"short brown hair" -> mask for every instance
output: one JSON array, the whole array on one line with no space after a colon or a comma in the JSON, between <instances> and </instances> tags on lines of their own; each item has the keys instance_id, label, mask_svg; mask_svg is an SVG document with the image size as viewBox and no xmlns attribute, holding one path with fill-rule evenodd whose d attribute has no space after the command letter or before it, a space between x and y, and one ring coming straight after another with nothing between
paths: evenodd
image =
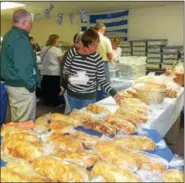
<instances>
[{"instance_id":1,"label":"short brown hair","mask_svg":"<svg viewBox=\"0 0 185 183\"><path fill-rule=\"evenodd\" d=\"M56 44L56 39L59 39L59 36L55 34L51 34L48 39L46 43L46 46L51 46Z\"/></svg>"},{"instance_id":2,"label":"short brown hair","mask_svg":"<svg viewBox=\"0 0 185 183\"><path fill-rule=\"evenodd\" d=\"M96 22L95 30L96 29L97 30L106 29L106 28L105 24L100 22Z\"/></svg>"},{"instance_id":3,"label":"short brown hair","mask_svg":"<svg viewBox=\"0 0 185 183\"><path fill-rule=\"evenodd\" d=\"M99 40L99 35L94 28L90 27L92 28L89 28L82 34L81 41L85 47L87 47L93 43L95 41Z\"/></svg>"},{"instance_id":4,"label":"short brown hair","mask_svg":"<svg viewBox=\"0 0 185 183\"><path fill-rule=\"evenodd\" d=\"M12 21L13 23L17 23L21 21L19 20L24 20L28 18L29 17L31 17L31 13L29 12L25 9L18 9L14 11Z\"/></svg>"}]
</instances>

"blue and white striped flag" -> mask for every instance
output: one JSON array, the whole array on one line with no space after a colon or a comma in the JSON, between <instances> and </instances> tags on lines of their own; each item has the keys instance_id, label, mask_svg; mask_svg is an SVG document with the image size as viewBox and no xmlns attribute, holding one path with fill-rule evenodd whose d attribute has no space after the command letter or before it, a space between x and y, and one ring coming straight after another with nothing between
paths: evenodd
<instances>
[{"instance_id":1,"label":"blue and white striped flag","mask_svg":"<svg viewBox=\"0 0 185 183\"><path fill-rule=\"evenodd\" d=\"M94 27L96 24L96 22L101 22L105 24L106 28L106 30L105 35L109 37L120 37L121 40L127 41L128 39L128 20L129 10L125 10L123 11L115 12L111 13L107 13L91 14L89 16L89 22L91 27ZM88 26L88 24L83 22L81 22L82 24L81 31L85 31Z\"/></svg>"},{"instance_id":2,"label":"blue and white striped flag","mask_svg":"<svg viewBox=\"0 0 185 183\"><path fill-rule=\"evenodd\" d=\"M88 14L86 13L85 9L81 9L80 12L81 22L83 23L88 22L89 18Z\"/></svg>"}]
</instances>

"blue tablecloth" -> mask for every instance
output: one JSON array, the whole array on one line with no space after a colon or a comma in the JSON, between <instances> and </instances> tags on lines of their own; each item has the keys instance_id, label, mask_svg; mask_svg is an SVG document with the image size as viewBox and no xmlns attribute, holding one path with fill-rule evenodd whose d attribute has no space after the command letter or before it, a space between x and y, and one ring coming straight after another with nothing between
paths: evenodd
<instances>
[{"instance_id":1,"label":"blue tablecloth","mask_svg":"<svg viewBox=\"0 0 185 183\"><path fill-rule=\"evenodd\" d=\"M165 148L160 148L156 147L156 149L152 151L146 151L151 154L157 155L163 158L169 162L171 161L174 156L174 155L167 145L165 146L163 147ZM144 131L145 135L152 139L155 143L157 143L162 140L162 139L160 135L156 130L143 128L143 133ZM90 129L87 129L81 126L76 127L75 129L88 133L88 134L100 137L103 135L101 134L96 132ZM1 167L6 166L6 163L1 160ZM184 170L184 167L177 167L179 168L183 170ZM140 135L137 133L133 134L136 135ZM171 168L170 166L169 168Z\"/></svg>"},{"instance_id":2,"label":"blue tablecloth","mask_svg":"<svg viewBox=\"0 0 185 183\"><path fill-rule=\"evenodd\" d=\"M156 149L152 151L146 151L151 154L157 155L163 158L169 162L173 159L174 155L168 146L167 145L163 147L165 148L157 147L156 148ZM144 129L142 129L146 136L152 139L156 144L160 142L162 139L162 138L158 132L156 130L143 128ZM90 129L87 129L81 126L80 126L75 129L82 131L83 131L91 135L97 136L100 137L103 135L101 134L96 132ZM182 170L184 170L184 167L175 167ZM137 133L133 134L136 135L140 135ZM169 166L169 169L174 168Z\"/></svg>"}]
</instances>

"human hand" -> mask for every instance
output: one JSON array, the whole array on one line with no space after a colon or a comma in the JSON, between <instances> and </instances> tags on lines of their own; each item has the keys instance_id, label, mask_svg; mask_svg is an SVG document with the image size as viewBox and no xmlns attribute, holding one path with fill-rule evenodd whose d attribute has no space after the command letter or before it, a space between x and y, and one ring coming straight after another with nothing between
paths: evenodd
<instances>
[{"instance_id":1,"label":"human hand","mask_svg":"<svg viewBox=\"0 0 185 183\"><path fill-rule=\"evenodd\" d=\"M115 100L118 105L121 105L121 96L118 92L114 97Z\"/></svg>"},{"instance_id":2,"label":"human hand","mask_svg":"<svg viewBox=\"0 0 185 183\"><path fill-rule=\"evenodd\" d=\"M62 96L64 94L65 90L62 86L61 88L60 86L61 90L59 94L59 96Z\"/></svg>"},{"instance_id":3,"label":"human hand","mask_svg":"<svg viewBox=\"0 0 185 183\"><path fill-rule=\"evenodd\" d=\"M116 62L114 58L111 60L110 61L111 64L115 64Z\"/></svg>"}]
</instances>

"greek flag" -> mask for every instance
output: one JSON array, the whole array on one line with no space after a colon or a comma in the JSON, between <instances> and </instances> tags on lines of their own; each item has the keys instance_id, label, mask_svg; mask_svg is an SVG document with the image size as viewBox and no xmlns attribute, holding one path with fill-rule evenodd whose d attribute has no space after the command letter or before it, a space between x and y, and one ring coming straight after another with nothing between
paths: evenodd
<instances>
[{"instance_id":1,"label":"greek flag","mask_svg":"<svg viewBox=\"0 0 185 183\"><path fill-rule=\"evenodd\" d=\"M109 13L89 14L89 22L85 23L81 21L82 25L81 30L84 31L85 31L87 27L94 27L96 24L96 22L101 22L105 24L106 26L106 31L105 35L108 37L116 37L116 36L120 37L121 40L127 41L128 39L128 20L129 10L125 10L125 11L114 12L110 13Z\"/></svg>"}]
</instances>

